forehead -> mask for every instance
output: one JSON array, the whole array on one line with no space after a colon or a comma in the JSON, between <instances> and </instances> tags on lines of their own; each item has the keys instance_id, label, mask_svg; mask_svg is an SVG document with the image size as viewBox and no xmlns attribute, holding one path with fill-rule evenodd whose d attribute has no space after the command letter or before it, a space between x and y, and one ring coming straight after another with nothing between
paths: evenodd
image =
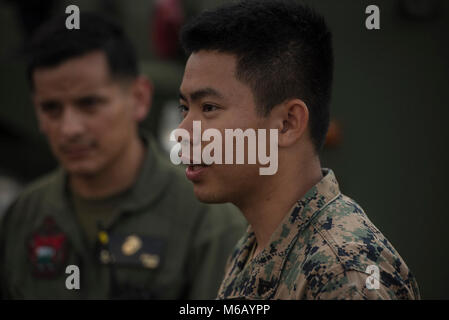
<instances>
[{"instance_id":1,"label":"forehead","mask_svg":"<svg viewBox=\"0 0 449 320\"><path fill-rule=\"evenodd\" d=\"M200 51L191 54L186 64L184 75L180 90L182 94L187 94L206 88L212 88L225 96L244 94L249 94L249 87L245 84L237 79L235 75L236 71L237 60L235 56L231 54L222 53L214 51Z\"/></svg>"},{"instance_id":2,"label":"forehead","mask_svg":"<svg viewBox=\"0 0 449 320\"><path fill-rule=\"evenodd\" d=\"M109 69L105 54L99 50L79 57L72 58L54 67L47 67L37 68L33 74L34 87L35 94L39 96L56 95L59 93L63 94L76 93L80 93L107 85L110 81Z\"/></svg>"}]
</instances>

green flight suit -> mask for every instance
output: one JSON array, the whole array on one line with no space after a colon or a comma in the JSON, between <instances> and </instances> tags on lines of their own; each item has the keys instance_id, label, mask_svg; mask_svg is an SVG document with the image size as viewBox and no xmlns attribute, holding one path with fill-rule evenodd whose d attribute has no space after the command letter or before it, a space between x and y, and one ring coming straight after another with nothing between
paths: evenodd
<instances>
[{"instance_id":1,"label":"green flight suit","mask_svg":"<svg viewBox=\"0 0 449 320\"><path fill-rule=\"evenodd\" d=\"M151 137L146 135L143 139L147 146L147 153L137 180L129 191L108 225L99 226L99 241L93 249L75 213L65 171L61 169L46 176L26 188L5 214L0 225L0 282L2 298L23 299L125 299L129 298L168 299L214 299L224 274L224 267L229 254L239 238L243 235L246 225L239 211L231 205L203 205L195 199L191 185L180 170L169 163L168 156L161 153ZM65 283L77 283L70 277L78 275L71 269L65 270L70 265L75 265L79 271L79 290Z\"/></svg>"}]
</instances>

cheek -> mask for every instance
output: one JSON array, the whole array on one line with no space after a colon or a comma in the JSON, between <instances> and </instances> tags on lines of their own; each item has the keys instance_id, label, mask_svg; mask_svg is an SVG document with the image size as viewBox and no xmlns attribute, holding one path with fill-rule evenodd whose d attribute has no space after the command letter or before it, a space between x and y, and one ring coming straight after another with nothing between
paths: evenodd
<instances>
[{"instance_id":1,"label":"cheek","mask_svg":"<svg viewBox=\"0 0 449 320\"><path fill-rule=\"evenodd\" d=\"M209 178L211 182L215 185L215 189L226 190L226 193L233 193L235 192L240 193L248 188L248 186L253 185L255 180L259 178L259 166L255 165L247 165L215 165L213 169Z\"/></svg>"},{"instance_id":2,"label":"cheek","mask_svg":"<svg viewBox=\"0 0 449 320\"><path fill-rule=\"evenodd\" d=\"M38 123L39 129L42 133L46 135L51 133L50 132L53 130L51 129L56 127L55 122L56 121L51 121L48 117L43 114L37 111L36 116Z\"/></svg>"},{"instance_id":3,"label":"cheek","mask_svg":"<svg viewBox=\"0 0 449 320\"><path fill-rule=\"evenodd\" d=\"M58 142L58 137L60 136L59 131L59 124L54 121L52 121L45 119L41 119L43 120L39 120L39 128L40 132L44 135L52 146L57 144Z\"/></svg>"},{"instance_id":4,"label":"cheek","mask_svg":"<svg viewBox=\"0 0 449 320\"><path fill-rule=\"evenodd\" d=\"M133 107L130 102L131 101L125 100L124 100L117 106L116 111L112 116L111 114L111 122L113 122L117 127L118 128L122 128L125 130L129 130L129 128L136 124L135 117L135 115Z\"/></svg>"},{"instance_id":5,"label":"cheek","mask_svg":"<svg viewBox=\"0 0 449 320\"><path fill-rule=\"evenodd\" d=\"M118 156L123 153L127 145L129 145L132 138L132 131L130 127L128 122L124 118L118 119L115 118L110 121L106 122L100 126L94 128L94 138L96 141L97 150L96 154L101 158L107 160Z\"/></svg>"},{"instance_id":6,"label":"cheek","mask_svg":"<svg viewBox=\"0 0 449 320\"><path fill-rule=\"evenodd\" d=\"M121 137L125 136L132 124L130 113L125 107L118 105L111 105L111 106L104 107L108 109L103 110L103 112L97 115L89 121L88 125L89 131L93 133L96 137L100 138L109 139L116 139L119 141Z\"/></svg>"}]
</instances>

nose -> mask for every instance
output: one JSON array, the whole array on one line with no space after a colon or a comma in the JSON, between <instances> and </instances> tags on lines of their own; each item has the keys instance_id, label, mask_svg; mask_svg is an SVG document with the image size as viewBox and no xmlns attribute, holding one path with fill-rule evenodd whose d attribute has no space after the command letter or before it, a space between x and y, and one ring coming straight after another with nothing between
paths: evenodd
<instances>
[{"instance_id":1,"label":"nose","mask_svg":"<svg viewBox=\"0 0 449 320\"><path fill-rule=\"evenodd\" d=\"M182 129L186 130L189 134L190 135L192 135L193 127L193 123L194 119L188 114L181 122L178 127L178 129Z\"/></svg>"},{"instance_id":2,"label":"nose","mask_svg":"<svg viewBox=\"0 0 449 320\"><path fill-rule=\"evenodd\" d=\"M70 138L78 136L83 133L84 129L83 119L81 115L77 112L72 107L68 106L69 107L64 108L63 115L62 114L61 124L60 128L61 134L67 138Z\"/></svg>"},{"instance_id":3,"label":"nose","mask_svg":"<svg viewBox=\"0 0 449 320\"><path fill-rule=\"evenodd\" d=\"M178 154L178 155L186 158L187 159L193 159L194 163L201 163L201 148L202 138L201 119L198 119L193 112L189 112L179 125L177 129L185 130L186 134L178 137L178 142L180 142L182 147ZM190 162L193 160L187 160Z\"/></svg>"}]
</instances>

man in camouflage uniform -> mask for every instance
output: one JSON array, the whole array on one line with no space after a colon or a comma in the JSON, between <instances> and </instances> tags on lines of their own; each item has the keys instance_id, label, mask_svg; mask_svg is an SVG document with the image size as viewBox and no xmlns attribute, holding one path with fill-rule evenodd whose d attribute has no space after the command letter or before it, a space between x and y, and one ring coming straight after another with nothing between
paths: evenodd
<instances>
[{"instance_id":1,"label":"man in camouflage uniform","mask_svg":"<svg viewBox=\"0 0 449 320\"><path fill-rule=\"evenodd\" d=\"M221 299L245 298L254 299L419 299L417 283L399 254L382 234L372 223L358 204L340 192L336 178L331 170L324 169L322 180L306 193L304 197L296 203L270 238L269 250L264 251L248 263L249 253L256 240L254 234L250 226L245 237L239 242L237 250L232 255L232 263L228 268L225 281L222 283L219 295ZM371 276L367 269L374 265L375 273Z\"/></svg>"},{"instance_id":2,"label":"man in camouflage uniform","mask_svg":"<svg viewBox=\"0 0 449 320\"><path fill-rule=\"evenodd\" d=\"M226 274L218 294L218 299L420 299L416 280L399 254L375 226L356 202L341 193L333 171L321 168L319 156L329 124L329 106L333 69L331 35L322 17L309 8L300 5L293 1L245 1L203 13L183 28L180 41L189 56L180 90L181 109L184 119L179 127L192 133L193 121L201 121L201 129L215 128L222 133L227 129L263 129L277 132L278 170L274 175L260 175L259 166L263 163L234 165L205 164L189 165L186 176L193 182L195 195L202 201L211 203L232 202L240 208L250 225L245 236L239 242L228 263Z\"/></svg>"},{"instance_id":3,"label":"man in camouflage uniform","mask_svg":"<svg viewBox=\"0 0 449 320\"><path fill-rule=\"evenodd\" d=\"M139 75L133 47L120 28L110 21L88 13L82 13L80 30L65 29L65 16L53 19L40 30L31 44L29 74L33 97L41 131L46 135L52 150L62 167L33 183L24 190L2 218L0 226L0 298L19 299L206 299L214 298L223 275L226 259L246 226L238 211L229 206L207 207L196 200L189 184L160 151L152 136L138 129L138 124L146 115L150 105L151 87L147 79Z\"/></svg>"}]
</instances>

